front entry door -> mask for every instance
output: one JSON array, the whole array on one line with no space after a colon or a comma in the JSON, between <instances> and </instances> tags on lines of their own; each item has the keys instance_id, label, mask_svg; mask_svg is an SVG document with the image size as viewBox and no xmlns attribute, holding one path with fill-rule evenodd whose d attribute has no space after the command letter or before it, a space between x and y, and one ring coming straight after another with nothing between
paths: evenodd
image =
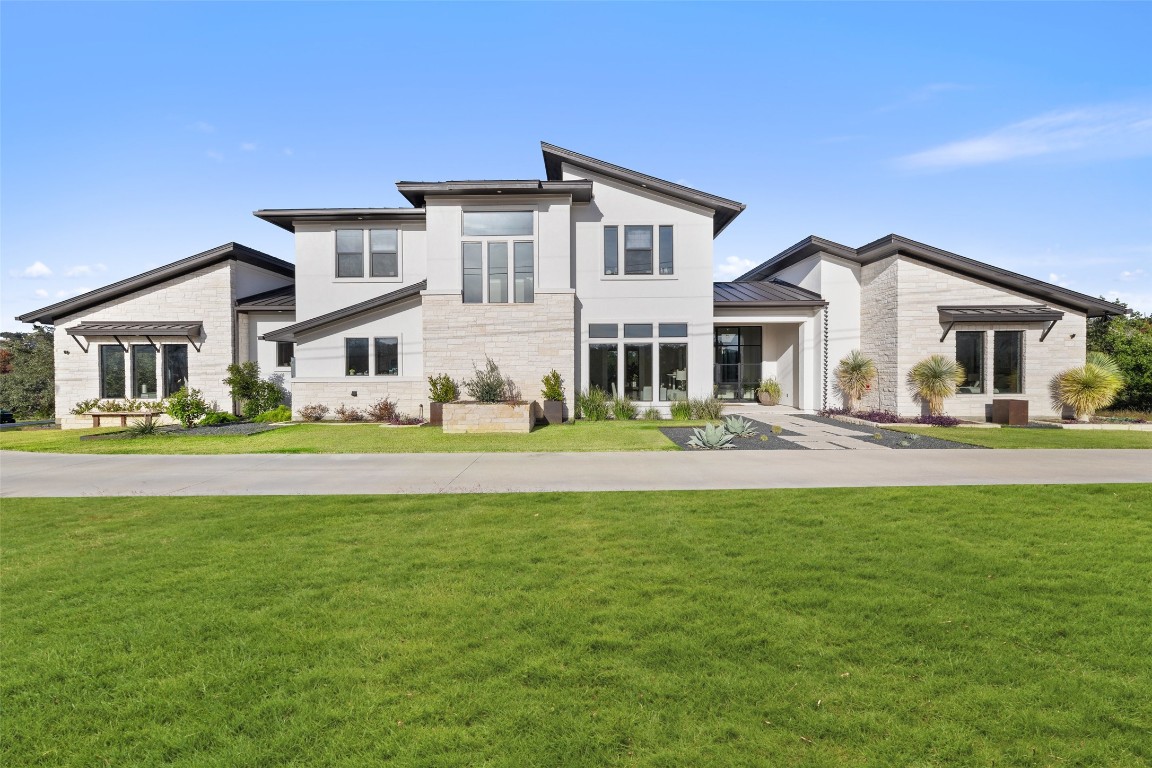
<instances>
[{"instance_id":1,"label":"front entry door","mask_svg":"<svg viewBox=\"0 0 1152 768\"><path fill-rule=\"evenodd\" d=\"M727 400L750 401L755 399L762 369L762 329L758 326L729 326L714 328L714 380L717 398Z\"/></svg>"}]
</instances>

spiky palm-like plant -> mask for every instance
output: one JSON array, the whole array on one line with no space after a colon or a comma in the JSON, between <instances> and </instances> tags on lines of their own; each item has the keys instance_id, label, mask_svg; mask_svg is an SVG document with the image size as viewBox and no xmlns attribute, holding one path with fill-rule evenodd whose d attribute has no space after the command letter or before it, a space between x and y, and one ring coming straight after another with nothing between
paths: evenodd
<instances>
[{"instance_id":1,"label":"spiky palm-like plant","mask_svg":"<svg viewBox=\"0 0 1152 768\"><path fill-rule=\"evenodd\" d=\"M1117 362L1111 356L1106 353L1097 351L1088 351L1086 357L1086 363L1094 366L1100 369L1109 375L1115 377L1120 383L1121 388L1124 383L1123 375Z\"/></svg>"},{"instance_id":2,"label":"spiky palm-like plant","mask_svg":"<svg viewBox=\"0 0 1152 768\"><path fill-rule=\"evenodd\" d=\"M1109 358L1102 366L1090 361L1083 366L1069 369L1058 374L1053 383L1054 398L1058 404L1072 408L1078 420L1089 420L1096 411L1106 407L1114 401L1123 385L1123 380L1114 364Z\"/></svg>"},{"instance_id":3,"label":"spiky palm-like plant","mask_svg":"<svg viewBox=\"0 0 1152 768\"><path fill-rule=\"evenodd\" d=\"M835 372L835 377L839 388L848 399L847 407L850 411L855 410L856 404L865 394L877 377L877 371L874 361L866 356L859 350L852 350L848 355L841 359Z\"/></svg>"},{"instance_id":4,"label":"spiky palm-like plant","mask_svg":"<svg viewBox=\"0 0 1152 768\"><path fill-rule=\"evenodd\" d=\"M943 400L954 395L958 384L964 380L965 374L963 367L955 360L941 355L933 355L915 364L909 373L909 381L920 399L927 403L932 415L943 415Z\"/></svg>"}]
</instances>

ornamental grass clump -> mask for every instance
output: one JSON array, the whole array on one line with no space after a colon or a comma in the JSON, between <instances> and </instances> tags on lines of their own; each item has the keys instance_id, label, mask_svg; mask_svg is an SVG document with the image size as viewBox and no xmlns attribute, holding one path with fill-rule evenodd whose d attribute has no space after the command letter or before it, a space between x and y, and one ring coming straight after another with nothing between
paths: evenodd
<instances>
[{"instance_id":1,"label":"ornamental grass clump","mask_svg":"<svg viewBox=\"0 0 1152 768\"><path fill-rule=\"evenodd\" d=\"M617 420L631 420L636 418L637 414L637 407L632 401L625 397L616 397L612 399L611 407L613 417Z\"/></svg>"},{"instance_id":2,"label":"ornamental grass clump","mask_svg":"<svg viewBox=\"0 0 1152 768\"><path fill-rule=\"evenodd\" d=\"M670 416L673 421L687 421L692 419L692 405L686 400L673 401L670 405Z\"/></svg>"},{"instance_id":3,"label":"ornamental grass clump","mask_svg":"<svg viewBox=\"0 0 1152 768\"><path fill-rule=\"evenodd\" d=\"M643 412L641 418L645 420L662 420L663 417L659 409L652 407L648 407Z\"/></svg>"},{"instance_id":4,"label":"ornamental grass clump","mask_svg":"<svg viewBox=\"0 0 1152 768\"><path fill-rule=\"evenodd\" d=\"M908 375L909 383L920 400L928 405L930 413L935 416L943 414L943 400L956 394L956 388L964 379L965 373L963 368L956 360L940 355L933 355L914 365Z\"/></svg>"},{"instance_id":5,"label":"ornamental grass clump","mask_svg":"<svg viewBox=\"0 0 1152 768\"><path fill-rule=\"evenodd\" d=\"M837 386L847 399L847 407L849 411L854 410L858 401L865 395L877 377L877 371L874 361L866 356L859 350L853 350L840 360L835 372Z\"/></svg>"},{"instance_id":6,"label":"ornamental grass clump","mask_svg":"<svg viewBox=\"0 0 1152 768\"><path fill-rule=\"evenodd\" d=\"M612 402L605 391L594 386L589 389L577 394L577 408L579 417L589 421L598 421L607 420L612 412Z\"/></svg>"},{"instance_id":7,"label":"ornamental grass clump","mask_svg":"<svg viewBox=\"0 0 1152 768\"><path fill-rule=\"evenodd\" d=\"M1115 362L1104 353L1090 353L1086 365L1065 370L1056 376L1051 385L1053 404L1073 409L1077 420L1086 421L1090 420L1096 411L1104 408L1114 402L1125 382Z\"/></svg>"},{"instance_id":8,"label":"ornamental grass clump","mask_svg":"<svg viewBox=\"0 0 1152 768\"><path fill-rule=\"evenodd\" d=\"M701 420L719 420L723 415L723 402L715 397L700 399L689 399L691 414L691 418Z\"/></svg>"}]
</instances>

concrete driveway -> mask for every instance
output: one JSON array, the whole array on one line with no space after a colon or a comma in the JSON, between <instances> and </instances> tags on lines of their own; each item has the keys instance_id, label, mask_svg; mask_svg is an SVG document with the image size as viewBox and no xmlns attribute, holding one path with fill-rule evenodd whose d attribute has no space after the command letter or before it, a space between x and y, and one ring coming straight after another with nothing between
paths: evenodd
<instances>
[{"instance_id":1,"label":"concrete driveway","mask_svg":"<svg viewBox=\"0 0 1152 768\"><path fill-rule=\"evenodd\" d=\"M901 451L838 451L416 454L286 454L183 456L89 455L0 452L0 498L108 496L457 493L680 490L998 484L1119 483L1152 482L1152 450L905 450Z\"/></svg>"}]
</instances>

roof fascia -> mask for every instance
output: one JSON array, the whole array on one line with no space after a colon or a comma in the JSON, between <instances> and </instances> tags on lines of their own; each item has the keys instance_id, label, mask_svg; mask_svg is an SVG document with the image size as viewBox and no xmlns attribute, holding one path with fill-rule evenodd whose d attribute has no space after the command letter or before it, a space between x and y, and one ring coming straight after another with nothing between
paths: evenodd
<instances>
[{"instance_id":1,"label":"roof fascia","mask_svg":"<svg viewBox=\"0 0 1152 768\"><path fill-rule=\"evenodd\" d=\"M823 253L849 261L857 261L857 249L812 235L807 237L737 278L734 282L752 281L765 279L776 273L818 254Z\"/></svg>"},{"instance_id":2,"label":"roof fascia","mask_svg":"<svg viewBox=\"0 0 1152 768\"><path fill-rule=\"evenodd\" d=\"M592 193L592 183L584 180L568 181L546 180L478 180L473 181L421 182L397 182L396 186L399 192L415 206L424 206L426 197L465 197L477 195L538 196L547 195L571 196L574 203L587 203L591 201Z\"/></svg>"},{"instance_id":3,"label":"roof fascia","mask_svg":"<svg viewBox=\"0 0 1152 768\"><path fill-rule=\"evenodd\" d=\"M425 212L423 208L348 208L344 209L263 209L252 212L256 217L294 233L297 222L331 222L363 220L368 221L425 221Z\"/></svg>"},{"instance_id":4,"label":"roof fascia","mask_svg":"<svg viewBox=\"0 0 1152 768\"><path fill-rule=\"evenodd\" d=\"M294 341L296 334L311 332L330 325L365 313L382 309L404 300L417 297L426 287L428 281L424 280L380 296L327 313L323 315L275 330L259 337L268 341Z\"/></svg>"}]
</instances>

